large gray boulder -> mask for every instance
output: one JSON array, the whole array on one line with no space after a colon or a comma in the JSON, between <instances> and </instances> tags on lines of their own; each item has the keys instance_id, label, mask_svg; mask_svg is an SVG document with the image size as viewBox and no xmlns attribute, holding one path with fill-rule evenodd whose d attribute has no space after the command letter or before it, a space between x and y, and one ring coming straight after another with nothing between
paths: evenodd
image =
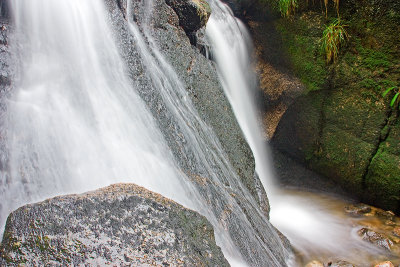
<instances>
[{"instance_id":1,"label":"large gray boulder","mask_svg":"<svg viewBox=\"0 0 400 267\"><path fill-rule=\"evenodd\" d=\"M57 197L38 203L24 206L11 213L8 219L1 247L0 266L7 266L23 264L53 266L78 265L106 265L111 264L115 266L139 265L176 266L229 266L220 249L216 244L212 226L203 216L155 193L133 184L116 184L95 191L77 195L70 195Z\"/></svg>"}]
</instances>

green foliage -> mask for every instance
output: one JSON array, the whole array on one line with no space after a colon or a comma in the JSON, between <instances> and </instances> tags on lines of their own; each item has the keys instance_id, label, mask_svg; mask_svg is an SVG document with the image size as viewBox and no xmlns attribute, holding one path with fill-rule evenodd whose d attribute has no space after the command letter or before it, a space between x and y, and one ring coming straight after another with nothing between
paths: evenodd
<instances>
[{"instance_id":1,"label":"green foliage","mask_svg":"<svg viewBox=\"0 0 400 267\"><path fill-rule=\"evenodd\" d=\"M328 63L335 62L338 57L340 47L344 44L346 40L348 35L344 27L347 25L342 25L340 19L335 19L332 23L327 26L323 33L323 36L321 40L322 43L321 48L326 57L326 62Z\"/></svg>"},{"instance_id":2,"label":"green foliage","mask_svg":"<svg viewBox=\"0 0 400 267\"><path fill-rule=\"evenodd\" d=\"M294 14L296 9L298 6L297 0L279 0L278 7L280 12L283 17L289 17L289 16Z\"/></svg>"},{"instance_id":3,"label":"green foliage","mask_svg":"<svg viewBox=\"0 0 400 267\"><path fill-rule=\"evenodd\" d=\"M390 101L390 106L393 107L399 102L400 88L396 86L392 86L394 87L391 87L387 89L386 90L383 94L383 97L385 97L388 93L393 91L394 93L395 91L395 95L392 98L391 103Z\"/></svg>"}]
</instances>

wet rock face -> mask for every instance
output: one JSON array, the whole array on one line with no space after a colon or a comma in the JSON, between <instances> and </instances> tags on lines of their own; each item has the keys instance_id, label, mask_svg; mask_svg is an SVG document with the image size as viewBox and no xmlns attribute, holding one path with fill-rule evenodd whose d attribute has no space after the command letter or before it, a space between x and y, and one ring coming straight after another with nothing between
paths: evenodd
<instances>
[{"instance_id":1,"label":"wet rock face","mask_svg":"<svg viewBox=\"0 0 400 267\"><path fill-rule=\"evenodd\" d=\"M212 128L228 157L230 162L246 187L262 206L267 209L267 204L256 196L260 195L266 199L265 192L262 187L259 191L256 185L261 182L254 174L255 165L252 153L235 118L234 114L221 86L215 66L212 62L203 56L198 49L191 44L187 34L180 26L180 19L173 9L163 0L154 0L151 17L147 14L144 3L136 1L131 1L131 15L141 31L145 24L160 51L176 73L184 85L190 99L199 114L200 118ZM165 104L160 92L152 88L152 81L148 74L152 71L144 66L135 40L131 35L127 26L126 13L127 4L126 0L104 0L110 14L110 23L114 29L116 40L123 59L126 63L134 87L148 106L163 133L166 140L180 166L186 173L209 177L210 175L203 170L194 165L196 156L188 146L187 136L183 136L181 128Z\"/></svg>"},{"instance_id":2,"label":"wet rock face","mask_svg":"<svg viewBox=\"0 0 400 267\"><path fill-rule=\"evenodd\" d=\"M0 18L5 19L9 18L9 5L8 0L0 0Z\"/></svg>"},{"instance_id":3,"label":"wet rock face","mask_svg":"<svg viewBox=\"0 0 400 267\"><path fill-rule=\"evenodd\" d=\"M196 31L205 26L211 14L211 9L207 1L203 0L166 0L166 3L174 9L179 18L179 22L180 26L182 26L186 33L191 33Z\"/></svg>"},{"instance_id":4,"label":"wet rock face","mask_svg":"<svg viewBox=\"0 0 400 267\"><path fill-rule=\"evenodd\" d=\"M33 265L100 265L111 264L121 266L143 265L172 266L182 265L189 266L229 266L220 249L215 243L213 229L210 223L201 215L155 193L133 184L116 184L105 188L79 195L71 195L58 197L34 204L24 206L10 214L1 246L0 266L8 266L25 263Z\"/></svg>"}]
</instances>

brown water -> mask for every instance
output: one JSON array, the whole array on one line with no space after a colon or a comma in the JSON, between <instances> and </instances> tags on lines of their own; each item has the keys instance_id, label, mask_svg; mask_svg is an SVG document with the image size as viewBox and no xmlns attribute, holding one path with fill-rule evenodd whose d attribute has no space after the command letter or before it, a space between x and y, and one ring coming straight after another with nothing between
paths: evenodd
<instances>
[{"instance_id":1,"label":"brown water","mask_svg":"<svg viewBox=\"0 0 400 267\"><path fill-rule=\"evenodd\" d=\"M281 192L279 199L274 204L271 211L271 221L281 232L287 236L295 250L297 257L293 266L305 266L309 261L317 260L325 264L336 261L343 260L358 266L373 266L380 262L389 260L396 266L400 266L400 219L389 212L365 205L360 209L357 204L339 197L295 190L286 190ZM391 241L384 239L377 241L373 244L361 238L367 234L374 235L371 239L383 235ZM363 227L372 230L363 235L359 232ZM385 244L390 249L384 248ZM377 236L374 232L379 233Z\"/></svg>"}]
</instances>

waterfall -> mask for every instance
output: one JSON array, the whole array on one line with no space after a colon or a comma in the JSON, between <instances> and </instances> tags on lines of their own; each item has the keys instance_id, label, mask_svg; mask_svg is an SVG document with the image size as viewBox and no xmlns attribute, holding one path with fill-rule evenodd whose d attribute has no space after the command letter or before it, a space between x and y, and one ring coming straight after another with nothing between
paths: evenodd
<instances>
[{"instance_id":1,"label":"waterfall","mask_svg":"<svg viewBox=\"0 0 400 267\"><path fill-rule=\"evenodd\" d=\"M116 47L110 29L105 20L106 11L100 1L67 0L63 1L31 0L12 2L15 21L14 47L18 71L14 93L6 100L7 110L3 128L7 130L6 139L8 154L7 164L9 172L5 174L0 190L2 198L1 216L2 226L9 211L25 203L64 193L81 192L118 182L133 182L159 192L191 207L188 196L184 194L176 195L175 191L186 192L182 186L181 176L178 172L171 153L151 114L131 85Z\"/></svg>"},{"instance_id":2,"label":"waterfall","mask_svg":"<svg viewBox=\"0 0 400 267\"><path fill-rule=\"evenodd\" d=\"M159 193L201 213L213 224L217 243L222 249L225 256L232 266L283 266L289 255L276 232L263 213L254 199L241 182L212 128L201 117L191 101L184 83L160 49L156 34L151 26L153 9L158 2L147 1L143 3L127 1L127 42L132 42L131 48L137 52L136 65L127 64L117 43L115 30L108 22L108 13L103 1L60 0L56 1L40 0L16 0L11 2L15 29L11 42L17 71L13 91L2 102L6 111L1 118L2 132L1 146L5 148L1 156L0 194L2 201L0 208L0 227L4 227L6 217L10 211L24 204L61 194L83 192L118 182L132 182ZM213 2L213 9L218 16L231 16L229 9L214 10L218 2ZM160 126L163 122L156 117L155 112L162 113L172 133ZM198 185L191 176L207 177L207 185ZM263 164L257 162L257 171L266 184L266 171L261 168ZM246 125L238 118L246 134L256 124ZM224 34L214 45L226 42L230 35ZM143 10L142 16L134 19L134 8ZM149 82L142 83L132 74L133 70L141 73L139 78ZM160 104L159 110L155 111L148 106L156 102ZM223 78L222 82L225 88L232 86L231 82ZM248 107L232 104L235 111ZM210 28L217 24L210 18ZM250 145L254 147L253 139L247 138ZM182 156L178 157L175 150L179 150ZM112 0L109 5L117 5Z\"/></svg>"},{"instance_id":3,"label":"waterfall","mask_svg":"<svg viewBox=\"0 0 400 267\"><path fill-rule=\"evenodd\" d=\"M232 10L225 4L216 0L211 0L212 14L207 25L206 31L206 35L211 44L212 50L212 54L217 63L218 71L226 95L233 108L235 115L248 142L253 152L256 163L256 170L268 195L271 205L273 205L276 194L275 189L268 151L265 146L265 142L262 133L254 99L257 88L256 76L252 65L251 58L252 42L246 28L242 22L234 16Z\"/></svg>"}]
</instances>

